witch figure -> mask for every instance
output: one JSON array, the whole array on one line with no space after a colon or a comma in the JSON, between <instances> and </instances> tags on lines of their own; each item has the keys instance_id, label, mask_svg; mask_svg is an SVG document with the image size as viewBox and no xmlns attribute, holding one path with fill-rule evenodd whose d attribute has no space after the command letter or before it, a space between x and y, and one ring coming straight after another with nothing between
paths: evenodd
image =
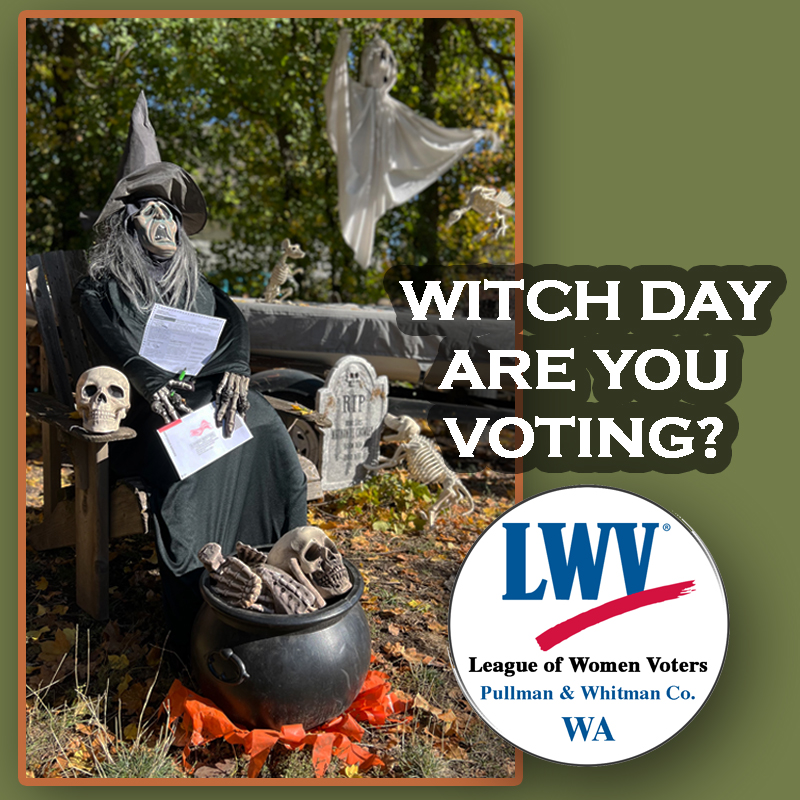
<instances>
[{"instance_id":1,"label":"witch figure","mask_svg":"<svg viewBox=\"0 0 800 800\"><path fill-rule=\"evenodd\" d=\"M182 655L187 652L192 622L202 603L198 581L203 568L196 554L208 541L218 542L226 553L234 551L237 539L254 544L272 544L286 531L306 524L306 479L289 436L277 413L261 395L249 389L249 334L244 318L231 299L199 275L195 249L188 237L202 230L207 218L205 199L192 177L178 165L162 162L142 92L133 111L127 144L116 185L96 224L97 239L89 255L89 274L76 285L74 298L85 328L111 364L126 374L133 390L133 405L125 423L137 431L136 439L115 443L111 455L111 471L116 478L138 476L148 490L162 581L166 623L171 633L168 647ZM217 349L197 375L170 374L139 354L145 327L155 303L225 319ZM253 438L181 481L156 432L159 427L214 400L216 421L226 437L231 434L236 414L245 419Z\"/></svg>"}]
</instances>

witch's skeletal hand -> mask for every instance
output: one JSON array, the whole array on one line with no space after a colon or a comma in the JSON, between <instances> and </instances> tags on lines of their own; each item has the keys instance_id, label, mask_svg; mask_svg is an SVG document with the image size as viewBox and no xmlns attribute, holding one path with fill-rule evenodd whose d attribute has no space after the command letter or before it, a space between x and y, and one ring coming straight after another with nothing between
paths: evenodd
<instances>
[{"instance_id":1,"label":"witch's skeletal hand","mask_svg":"<svg viewBox=\"0 0 800 800\"><path fill-rule=\"evenodd\" d=\"M248 399L249 376L226 372L217 388L215 395L216 409L215 419L217 426L223 428L223 436L228 439L232 434L237 413L244 419L250 406Z\"/></svg>"},{"instance_id":2,"label":"witch's skeletal hand","mask_svg":"<svg viewBox=\"0 0 800 800\"><path fill-rule=\"evenodd\" d=\"M194 391L195 386L192 380L171 379L150 397L150 406L152 411L162 417L166 424L179 419L180 415L192 412L181 395L177 394L176 390L187 391Z\"/></svg>"}]
</instances>

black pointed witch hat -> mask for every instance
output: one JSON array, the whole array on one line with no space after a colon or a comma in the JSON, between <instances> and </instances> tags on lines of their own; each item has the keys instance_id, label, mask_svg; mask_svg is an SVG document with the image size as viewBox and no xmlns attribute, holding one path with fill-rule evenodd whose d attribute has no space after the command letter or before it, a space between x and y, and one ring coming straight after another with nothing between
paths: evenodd
<instances>
[{"instance_id":1,"label":"black pointed witch hat","mask_svg":"<svg viewBox=\"0 0 800 800\"><path fill-rule=\"evenodd\" d=\"M184 170L175 164L161 160L154 130L149 120L145 94L141 92L132 112L127 142L117 175L117 183L110 197L95 223L99 225L110 216L138 199L160 197L173 205L182 215L183 229L190 235L197 233L204 227L207 219L206 204L202 193L192 177Z\"/></svg>"}]
</instances>

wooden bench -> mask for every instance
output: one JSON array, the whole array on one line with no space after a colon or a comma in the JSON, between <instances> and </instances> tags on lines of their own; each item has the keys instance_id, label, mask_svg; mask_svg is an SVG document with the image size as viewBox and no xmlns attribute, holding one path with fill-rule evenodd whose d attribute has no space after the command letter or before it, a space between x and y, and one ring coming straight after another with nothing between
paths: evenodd
<instances>
[{"instance_id":1,"label":"wooden bench","mask_svg":"<svg viewBox=\"0 0 800 800\"><path fill-rule=\"evenodd\" d=\"M135 437L135 431L124 427L112 434L92 435L82 430L74 416L73 388L79 376L92 365L103 362L86 339L71 305L72 286L85 271L85 257L83 251L59 252L31 256L26 259L27 282L37 317L42 391L26 394L26 407L28 414L42 423L43 473L44 492L43 521L30 532L28 540L38 550L74 544L76 551L76 592L78 605L97 619L108 618L109 535L123 536L147 531L147 518L140 501L145 497L126 486L118 486L112 494L109 482L108 446L113 441ZM74 471L74 495L61 488L62 445L66 445Z\"/></svg>"},{"instance_id":2,"label":"wooden bench","mask_svg":"<svg viewBox=\"0 0 800 800\"><path fill-rule=\"evenodd\" d=\"M107 619L109 612L109 539L148 532L147 494L135 482L109 486L109 445L115 441L136 437L135 431L124 427L112 434L92 435L80 428L80 418L75 416L73 388L81 374L91 366L104 363L104 359L85 335L71 303L73 285L86 271L84 251L59 251L30 256L26 260L27 282L36 314L40 357L41 391L26 394L26 410L30 416L42 423L44 519L28 533L28 543L38 550L74 545L76 552L76 591L78 606L97 619ZM311 462L299 457L307 477L309 500L321 496L319 473ZM62 445L66 446L74 471L74 489L64 491L61 485ZM284 412L320 416L303 407L266 397ZM319 424L331 424L321 418Z\"/></svg>"}]
</instances>

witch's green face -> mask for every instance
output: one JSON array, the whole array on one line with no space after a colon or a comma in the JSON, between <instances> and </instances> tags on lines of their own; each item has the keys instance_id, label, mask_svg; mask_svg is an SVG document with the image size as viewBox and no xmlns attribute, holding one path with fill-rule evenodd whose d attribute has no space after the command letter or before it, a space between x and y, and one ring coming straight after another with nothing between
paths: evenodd
<instances>
[{"instance_id":1,"label":"witch's green face","mask_svg":"<svg viewBox=\"0 0 800 800\"><path fill-rule=\"evenodd\" d=\"M145 203L132 218L136 230L143 248L161 257L171 257L177 249L177 235L178 225L172 210L165 204L156 200L152 200Z\"/></svg>"}]
</instances>

